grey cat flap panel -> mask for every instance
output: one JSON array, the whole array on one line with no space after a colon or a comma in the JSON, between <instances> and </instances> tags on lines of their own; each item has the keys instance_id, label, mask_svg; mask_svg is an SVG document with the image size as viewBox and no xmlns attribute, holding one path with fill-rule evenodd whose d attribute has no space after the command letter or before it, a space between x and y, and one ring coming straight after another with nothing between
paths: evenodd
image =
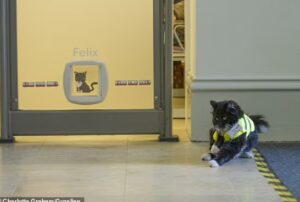
<instances>
[{"instance_id":1,"label":"grey cat flap panel","mask_svg":"<svg viewBox=\"0 0 300 202\"><path fill-rule=\"evenodd\" d=\"M65 95L69 102L82 105L87 105L96 104L104 101L106 97L108 90L108 76L105 64L101 62L95 61L75 61L66 64L64 74L64 91Z\"/></svg>"}]
</instances>

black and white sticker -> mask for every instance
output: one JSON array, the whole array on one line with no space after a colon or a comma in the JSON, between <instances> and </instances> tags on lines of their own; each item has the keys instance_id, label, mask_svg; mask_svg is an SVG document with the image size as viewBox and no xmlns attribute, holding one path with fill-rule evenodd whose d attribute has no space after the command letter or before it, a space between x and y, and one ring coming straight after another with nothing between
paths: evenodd
<instances>
[{"instance_id":1,"label":"black and white sticker","mask_svg":"<svg viewBox=\"0 0 300 202\"><path fill-rule=\"evenodd\" d=\"M149 86L151 85L151 81L149 80L116 80L115 82L115 86Z\"/></svg>"},{"instance_id":2,"label":"black and white sticker","mask_svg":"<svg viewBox=\"0 0 300 202\"><path fill-rule=\"evenodd\" d=\"M58 87L59 85L58 81L40 81L36 82L23 82L23 85L21 85L25 88L30 88L39 87L37 88L44 87Z\"/></svg>"}]
</instances>

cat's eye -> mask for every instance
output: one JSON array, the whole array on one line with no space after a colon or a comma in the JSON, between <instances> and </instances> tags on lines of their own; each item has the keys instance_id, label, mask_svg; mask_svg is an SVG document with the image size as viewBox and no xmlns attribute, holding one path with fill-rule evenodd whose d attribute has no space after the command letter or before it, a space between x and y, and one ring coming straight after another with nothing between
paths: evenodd
<instances>
[{"instance_id":1,"label":"cat's eye","mask_svg":"<svg viewBox=\"0 0 300 202\"><path fill-rule=\"evenodd\" d=\"M227 117L226 117L221 118L225 121L226 119L227 121Z\"/></svg>"},{"instance_id":2,"label":"cat's eye","mask_svg":"<svg viewBox=\"0 0 300 202\"><path fill-rule=\"evenodd\" d=\"M215 118L217 122L218 120L219 122L219 118Z\"/></svg>"}]
</instances>

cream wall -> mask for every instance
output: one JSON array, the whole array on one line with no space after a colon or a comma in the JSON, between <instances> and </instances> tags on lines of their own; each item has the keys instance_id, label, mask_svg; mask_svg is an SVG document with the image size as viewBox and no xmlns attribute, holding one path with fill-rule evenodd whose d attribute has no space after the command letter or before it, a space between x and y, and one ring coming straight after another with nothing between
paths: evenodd
<instances>
[{"instance_id":1,"label":"cream wall","mask_svg":"<svg viewBox=\"0 0 300 202\"><path fill-rule=\"evenodd\" d=\"M192 140L199 141L208 141L208 131L211 126L211 120L209 100L213 99L217 100L232 99L237 100L247 112L252 114L259 113L264 114L268 119L271 125L270 134L262 136L262 140L271 141L299 141L300 137L297 133L300 128L298 124L300 110L297 105L300 101L300 20L300 1L262 0L187 0L187 46L187 104L188 109L187 128Z\"/></svg>"},{"instance_id":2,"label":"cream wall","mask_svg":"<svg viewBox=\"0 0 300 202\"><path fill-rule=\"evenodd\" d=\"M84 0L18 0L17 4L18 36L18 96L19 110L60 110L103 109L154 109L154 58L153 49L154 43L153 38L153 0L133 0L129 1L119 0L109 1L89 0L89 4ZM66 64L75 61L93 61L105 63L108 76L108 92L105 100L100 103L89 105L80 105L69 102L64 93L63 82ZM58 87L34 88L23 87L23 82L41 82L54 81L58 82ZM120 86L114 85L118 81L149 81L151 85L132 85ZM93 76L88 72L87 79ZM92 82L88 82L89 87ZM99 81L98 87L101 85Z\"/></svg>"}]
</instances>

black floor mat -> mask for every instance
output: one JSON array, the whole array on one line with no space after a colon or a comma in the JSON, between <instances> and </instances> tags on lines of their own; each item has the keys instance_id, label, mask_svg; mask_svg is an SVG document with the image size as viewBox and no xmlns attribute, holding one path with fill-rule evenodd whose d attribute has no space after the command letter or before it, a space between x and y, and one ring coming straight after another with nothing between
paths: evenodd
<instances>
[{"instance_id":1,"label":"black floor mat","mask_svg":"<svg viewBox=\"0 0 300 202\"><path fill-rule=\"evenodd\" d=\"M300 202L300 143L260 143L257 148L259 151L265 158L269 166L278 177L281 181L293 194L296 199Z\"/></svg>"}]
</instances>

